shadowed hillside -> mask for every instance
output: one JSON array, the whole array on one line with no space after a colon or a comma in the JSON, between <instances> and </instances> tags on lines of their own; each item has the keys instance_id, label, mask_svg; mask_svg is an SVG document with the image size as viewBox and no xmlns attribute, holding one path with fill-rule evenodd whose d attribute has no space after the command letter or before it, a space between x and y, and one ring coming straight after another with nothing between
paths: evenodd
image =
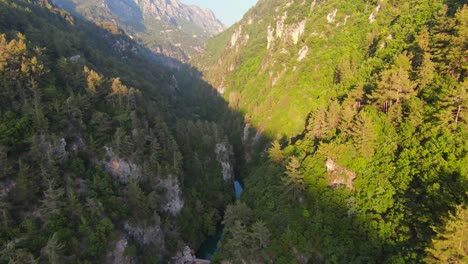
<instances>
[{"instance_id":1,"label":"shadowed hillside","mask_svg":"<svg viewBox=\"0 0 468 264\"><path fill-rule=\"evenodd\" d=\"M463 263L466 259L467 148L467 7L463 1L262 0L245 15L244 19L206 44L205 52L192 60L201 72L189 65L153 52L128 36L128 32L105 20L93 23L71 15L45 0L0 0L0 223L0 263L165 263L170 260L181 263L193 261L192 249L196 250L209 238L223 233L211 263L444 263ZM244 192L235 203L233 180L243 182ZM141 14L134 12L125 14L139 19Z\"/></svg>"}]
</instances>

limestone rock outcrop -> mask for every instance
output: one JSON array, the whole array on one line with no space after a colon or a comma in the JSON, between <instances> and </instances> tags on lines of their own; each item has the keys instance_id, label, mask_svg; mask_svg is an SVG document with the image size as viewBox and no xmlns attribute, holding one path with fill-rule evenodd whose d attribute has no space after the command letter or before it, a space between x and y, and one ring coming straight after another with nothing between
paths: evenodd
<instances>
[{"instance_id":1,"label":"limestone rock outcrop","mask_svg":"<svg viewBox=\"0 0 468 264\"><path fill-rule=\"evenodd\" d=\"M226 181L232 181L234 178L234 171L231 159L233 154L232 148L229 144L225 143L219 143L218 145L217 143L215 150L217 161L221 164L222 168L223 179Z\"/></svg>"},{"instance_id":2,"label":"limestone rock outcrop","mask_svg":"<svg viewBox=\"0 0 468 264\"><path fill-rule=\"evenodd\" d=\"M161 180L160 187L164 189L164 194L161 202L162 206L162 210L169 212L173 215L177 215L182 209L184 205L184 201L182 197L182 193L179 181L177 176L171 174L167 176L167 178Z\"/></svg>"},{"instance_id":3,"label":"limestone rock outcrop","mask_svg":"<svg viewBox=\"0 0 468 264\"><path fill-rule=\"evenodd\" d=\"M328 184L330 187L334 187L338 186L343 185L352 190L354 190L354 186L353 181L356 177L356 173L338 165L332 158L328 157L325 165L326 165L327 170L328 174Z\"/></svg>"}]
</instances>

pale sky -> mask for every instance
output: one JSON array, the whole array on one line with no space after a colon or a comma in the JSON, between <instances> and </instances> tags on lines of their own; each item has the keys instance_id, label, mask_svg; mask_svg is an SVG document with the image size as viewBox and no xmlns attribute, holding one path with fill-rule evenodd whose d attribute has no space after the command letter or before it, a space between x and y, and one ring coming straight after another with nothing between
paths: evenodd
<instances>
[{"instance_id":1,"label":"pale sky","mask_svg":"<svg viewBox=\"0 0 468 264\"><path fill-rule=\"evenodd\" d=\"M215 14L226 26L230 26L241 19L246 12L253 6L256 4L257 0L179 0L186 4L194 4L204 8L208 8L212 10Z\"/></svg>"}]
</instances>

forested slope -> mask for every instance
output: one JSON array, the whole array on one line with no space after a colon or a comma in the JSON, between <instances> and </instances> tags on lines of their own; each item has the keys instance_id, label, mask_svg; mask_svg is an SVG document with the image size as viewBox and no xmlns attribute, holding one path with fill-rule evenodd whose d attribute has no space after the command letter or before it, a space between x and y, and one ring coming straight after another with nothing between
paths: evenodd
<instances>
[{"instance_id":1,"label":"forested slope","mask_svg":"<svg viewBox=\"0 0 468 264\"><path fill-rule=\"evenodd\" d=\"M0 263L153 263L168 259L186 244L196 249L206 237L213 234L225 206L233 197L232 183L233 171L223 174L223 166L234 166L233 151L240 151L239 143L233 150L231 141L237 130L242 129L242 117L232 112L210 87L199 79L199 73L187 66L179 64L177 69L169 69L150 60L150 52L139 46L111 22L100 26L80 20L57 8L48 1L1 0L0 5ZM218 120L237 120L240 124L237 129L225 121L221 124Z\"/></svg>"},{"instance_id":2,"label":"forested slope","mask_svg":"<svg viewBox=\"0 0 468 264\"><path fill-rule=\"evenodd\" d=\"M219 250L212 261L240 263L463 263L467 261L466 224L468 184L467 85L468 9L465 1L428 1L260 0L239 23L208 42L205 52L192 61L202 70L205 79L216 87L222 96L200 79L201 74L189 66L174 62L171 69L152 61L152 53L139 45L112 23L90 23L74 17L45 0L0 0L0 233L0 263L150 263L165 262L186 245L196 249L207 237L215 234L221 219L224 227ZM245 189L239 202L224 209L233 199L232 180L235 174L242 179Z\"/></svg>"},{"instance_id":3,"label":"forested slope","mask_svg":"<svg viewBox=\"0 0 468 264\"><path fill-rule=\"evenodd\" d=\"M290 1L262 0L248 12L241 21L221 34L209 40L204 53L191 61L205 72L205 77L223 94L230 105L248 114L254 125L272 135L281 134L291 136L301 133L303 127L311 110L327 106L330 100L346 97L352 87L363 86L363 89L372 89L364 85L388 67L396 56L406 52L414 73L419 69L429 70L422 66L423 53L436 48L430 43L413 39L419 36L423 38L425 33L432 35L436 29L430 22L441 7L443 1ZM455 9L463 5L463 1L448 1L452 4L449 12L452 16ZM462 54L458 50L455 60L460 61ZM411 80L416 78L413 73ZM447 14L440 14L443 18Z\"/></svg>"},{"instance_id":4,"label":"forested slope","mask_svg":"<svg viewBox=\"0 0 468 264\"><path fill-rule=\"evenodd\" d=\"M260 0L240 22L208 42L205 53L193 62L203 70L205 78L221 92L231 107L244 113L248 122L272 142L267 152L259 152L242 173L245 189L240 203L228 207L224 218L225 228L220 250L215 259L228 259L236 263L410 263L462 263L467 261L466 223L466 203L468 187L467 81L468 9L465 1L353 1L299 1Z\"/></svg>"}]
</instances>

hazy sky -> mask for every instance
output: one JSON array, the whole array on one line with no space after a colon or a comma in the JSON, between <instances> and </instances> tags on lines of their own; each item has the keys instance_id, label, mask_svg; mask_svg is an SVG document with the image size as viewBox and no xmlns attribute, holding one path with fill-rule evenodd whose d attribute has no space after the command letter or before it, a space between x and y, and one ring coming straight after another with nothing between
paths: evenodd
<instances>
[{"instance_id":1,"label":"hazy sky","mask_svg":"<svg viewBox=\"0 0 468 264\"><path fill-rule=\"evenodd\" d=\"M188 4L194 4L204 8L210 8L221 21L227 26L229 26L240 20L245 13L258 1L256 0L179 0L182 2Z\"/></svg>"}]
</instances>

